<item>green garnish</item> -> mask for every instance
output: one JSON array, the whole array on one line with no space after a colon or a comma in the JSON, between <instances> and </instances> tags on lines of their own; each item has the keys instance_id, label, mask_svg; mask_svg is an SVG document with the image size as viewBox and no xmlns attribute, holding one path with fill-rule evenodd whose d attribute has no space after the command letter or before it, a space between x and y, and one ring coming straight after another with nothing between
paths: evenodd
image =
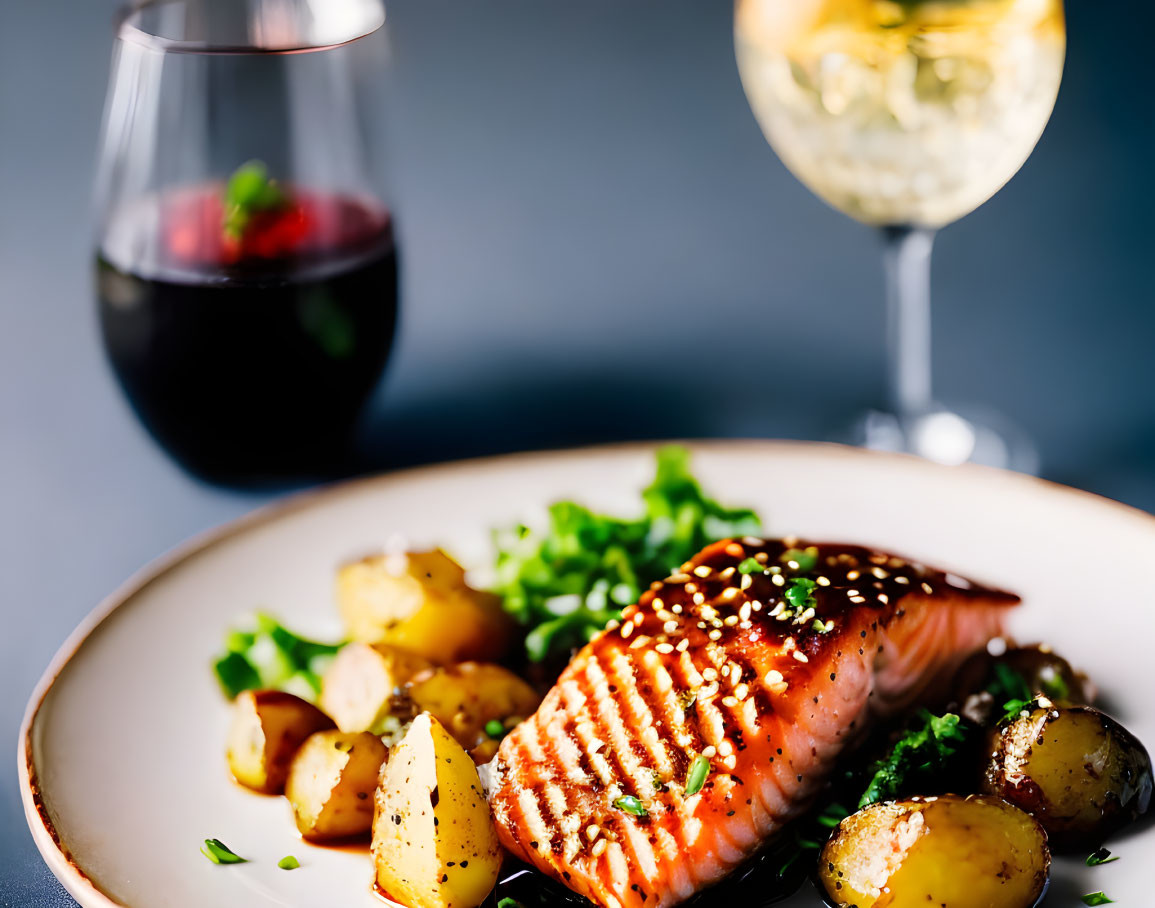
<instances>
[{"instance_id":1,"label":"green garnish","mask_svg":"<svg viewBox=\"0 0 1155 908\"><path fill-rule=\"evenodd\" d=\"M1019 717L1024 711L1028 711L1033 707L1034 701L1030 699L1026 700L1021 700L1017 699L1008 701L1003 704L1003 714L1000 720L999 724L1010 722Z\"/></svg>"},{"instance_id":2,"label":"green garnish","mask_svg":"<svg viewBox=\"0 0 1155 908\"><path fill-rule=\"evenodd\" d=\"M484 727L485 733L491 738L497 739L503 737L506 731L503 721L494 719L487 722Z\"/></svg>"},{"instance_id":3,"label":"green garnish","mask_svg":"<svg viewBox=\"0 0 1155 908\"><path fill-rule=\"evenodd\" d=\"M342 644L327 644L306 639L288 630L274 617L263 613L255 615L255 625L251 630L231 631L226 635L225 652L214 662L214 669L225 695L232 699L245 689L276 689L293 693L311 702L320 694L320 678Z\"/></svg>"},{"instance_id":4,"label":"green garnish","mask_svg":"<svg viewBox=\"0 0 1155 908\"><path fill-rule=\"evenodd\" d=\"M816 582L808 578L796 578L785 591L784 597L795 610L802 611L816 604L812 591L817 587Z\"/></svg>"},{"instance_id":5,"label":"green garnish","mask_svg":"<svg viewBox=\"0 0 1155 908\"><path fill-rule=\"evenodd\" d=\"M813 630L819 633L824 633L827 631L826 624L820 619L815 619L812 624L812 630Z\"/></svg>"},{"instance_id":6,"label":"green garnish","mask_svg":"<svg viewBox=\"0 0 1155 908\"><path fill-rule=\"evenodd\" d=\"M1112 903L1114 901L1105 895L1103 891L1094 892L1086 894L1081 897L1085 905L1091 906L1095 906Z\"/></svg>"},{"instance_id":7,"label":"green garnish","mask_svg":"<svg viewBox=\"0 0 1155 908\"><path fill-rule=\"evenodd\" d=\"M504 607L527 631L526 650L531 661L539 662L552 657L567 657L573 648L585 644L610 621L620 617L621 608L636 601L651 582L661 580L711 542L761 532L759 518L749 509L728 509L706 496L689 470L689 451L674 445L658 450L655 480L642 492L644 515L637 519L625 519L598 514L570 500L551 505L548 530L539 534L522 525L495 534L497 555L495 592L502 596Z\"/></svg>"},{"instance_id":8,"label":"green garnish","mask_svg":"<svg viewBox=\"0 0 1155 908\"><path fill-rule=\"evenodd\" d=\"M246 863L247 859L240 857L218 839L213 838L204 840L204 843L200 850L213 864L224 865Z\"/></svg>"},{"instance_id":9,"label":"green garnish","mask_svg":"<svg viewBox=\"0 0 1155 908\"><path fill-rule=\"evenodd\" d=\"M750 557L743 560L738 566L738 572L745 574L752 574L764 572L765 566L754 558Z\"/></svg>"},{"instance_id":10,"label":"green garnish","mask_svg":"<svg viewBox=\"0 0 1155 908\"><path fill-rule=\"evenodd\" d=\"M287 195L269 175L266 164L258 160L250 160L236 169L227 183L224 200L224 215L222 228L226 237L233 240L241 239L254 214L279 208L287 202Z\"/></svg>"},{"instance_id":11,"label":"green garnish","mask_svg":"<svg viewBox=\"0 0 1155 908\"><path fill-rule=\"evenodd\" d=\"M949 713L936 717L925 708L916 714L918 724L911 727L895 742L887 756L872 765L872 777L858 804L859 809L874 803L896 797L913 778L925 777L940 773L959 750L959 746L965 739L965 730L960 724L960 716Z\"/></svg>"},{"instance_id":12,"label":"green garnish","mask_svg":"<svg viewBox=\"0 0 1155 908\"><path fill-rule=\"evenodd\" d=\"M987 686L986 691L992 695L996 702L1006 702L1018 700L1028 702L1033 699L1033 692L1024 676L1004 663L996 662L994 666L994 680Z\"/></svg>"},{"instance_id":13,"label":"green garnish","mask_svg":"<svg viewBox=\"0 0 1155 908\"><path fill-rule=\"evenodd\" d=\"M819 556L818 549L812 545L803 550L795 548L788 549L781 555L780 560L784 563L788 564L792 562L797 565L797 570L804 574L813 571L817 565Z\"/></svg>"},{"instance_id":14,"label":"green garnish","mask_svg":"<svg viewBox=\"0 0 1155 908\"><path fill-rule=\"evenodd\" d=\"M1070 694L1069 686L1063 676L1057 672L1050 671L1045 678L1041 672L1039 679L1043 694L1049 698L1055 700L1064 700L1068 698ZM1049 670L1044 669L1045 673Z\"/></svg>"},{"instance_id":15,"label":"green garnish","mask_svg":"<svg viewBox=\"0 0 1155 908\"><path fill-rule=\"evenodd\" d=\"M1107 848L1101 848L1090 854L1086 859L1086 865L1090 867L1110 863L1119 860L1119 856L1112 856L1112 854Z\"/></svg>"},{"instance_id":16,"label":"green garnish","mask_svg":"<svg viewBox=\"0 0 1155 908\"><path fill-rule=\"evenodd\" d=\"M280 860L277 865L281 870L289 870L298 869L300 866L300 862L295 856L289 855Z\"/></svg>"},{"instance_id":17,"label":"green garnish","mask_svg":"<svg viewBox=\"0 0 1155 908\"><path fill-rule=\"evenodd\" d=\"M637 797L631 796L624 796L617 799L612 803L614 807L638 817L648 817L648 811L645 806Z\"/></svg>"},{"instance_id":18,"label":"green garnish","mask_svg":"<svg viewBox=\"0 0 1155 908\"><path fill-rule=\"evenodd\" d=\"M710 773L711 767L710 759L702 755L697 755L691 763L687 775L684 796L688 798L701 791Z\"/></svg>"},{"instance_id":19,"label":"green garnish","mask_svg":"<svg viewBox=\"0 0 1155 908\"><path fill-rule=\"evenodd\" d=\"M498 908L524 908L524 906L518 901L512 898L504 897L498 903Z\"/></svg>"}]
</instances>

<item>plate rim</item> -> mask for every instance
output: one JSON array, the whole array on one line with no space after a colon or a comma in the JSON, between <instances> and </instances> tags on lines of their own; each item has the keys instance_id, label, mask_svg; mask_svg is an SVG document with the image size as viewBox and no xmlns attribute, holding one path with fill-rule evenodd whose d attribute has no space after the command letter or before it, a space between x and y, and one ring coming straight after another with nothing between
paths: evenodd
<instances>
[{"instance_id":1,"label":"plate rim","mask_svg":"<svg viewBox=\"0 0 1155 908\"><path fill-rule=\"evenodd\" d=\"M497 468L528 460L562 459L584 454L642 454L670 444L685 446L691 453L742 450L771 454L778 451L811 452L821 457L893 461L932 473L974 476L976 480L1005 482L1047 493L1074 496L1154 526L1155 514L1098 494L1038 477L975 464L945 465L898 453L877 451L829 442L777 439L735 438L731 439L674 439L607 443L514 452L439 462L343 479L280 496L233 519L194 534L139 568L94 607L60 645L33 689L27 702L18 735L17 766L21 801L28 826L41 857L66 890L85 908L134 908L110 897L90 878L63 843L44 804L35 763L33 732L43 704L58 678L89 638L111 615L172 570L233 537L327 501L357 493L372 486L419 481L436 474L478 468Z\"/></svg>"}]
</instances>

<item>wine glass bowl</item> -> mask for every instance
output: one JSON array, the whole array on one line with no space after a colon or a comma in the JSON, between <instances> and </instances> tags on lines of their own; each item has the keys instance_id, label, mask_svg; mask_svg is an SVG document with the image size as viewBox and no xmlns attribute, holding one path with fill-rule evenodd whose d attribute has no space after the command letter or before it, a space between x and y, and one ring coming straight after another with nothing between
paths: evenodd
<instances>
[{"instance_id":1,"label":"wine glass bowl","mask_svg":"<svg viewBox=\"0 0 1155 908\"><path fill-rule=\"evenodd\" d=\"M976 461L1031 471L1037 460L1028 438L998 417L986 422L959 416L936 403L931 392L930 327L930 257L935 231L969 213L989 199L1020 169L1039 140L1057 99L1065 55L1065 24L1061 0L737 0L735 10L735 54L746 95L764 134L785 165L813 192L846 215L881 229L885 239L890 346L890 412L871 413L857 423L854 440L872 447L906 451L944 462Z\"/></svg>"},{"instance_id":2,"label":"wine glass bowl","mask_svg":"<svg viewBox=\"0 0 1155 908\"><path fill-rule=\"evenodd\" d=\"M98 185L97 292L103 341L111 367L136 413L155 439L182 465L198 476L221 482L285 481L331 475L346 469L358 418L386 363L394 333L397 304L397 263L391 213L380 189L375 141L384 12L379 2L356 0L158 0L130 11L119 28L104 124Z\"/></svg>"}]
</instances>

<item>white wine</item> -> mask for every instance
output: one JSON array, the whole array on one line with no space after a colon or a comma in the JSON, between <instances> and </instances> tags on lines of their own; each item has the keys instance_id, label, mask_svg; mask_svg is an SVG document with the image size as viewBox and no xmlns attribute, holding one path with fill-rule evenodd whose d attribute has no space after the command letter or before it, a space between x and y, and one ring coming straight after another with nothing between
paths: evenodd
<instances>
[{"instance_id":1,"label":"white wine","mask_svg":"<svg viewBox=\"0 0 1155 908\"><path fill-rule=\"evenodd\" d=\"M841 211L869 224L938 227L955 220L980 206L1016 173L1033 149L1053 109L1059 87L1065 51L1065 27L1060 0L736 0L736 53L744 88L763 131L785 164L812 190Z\"/></svg>"}]
</instances>

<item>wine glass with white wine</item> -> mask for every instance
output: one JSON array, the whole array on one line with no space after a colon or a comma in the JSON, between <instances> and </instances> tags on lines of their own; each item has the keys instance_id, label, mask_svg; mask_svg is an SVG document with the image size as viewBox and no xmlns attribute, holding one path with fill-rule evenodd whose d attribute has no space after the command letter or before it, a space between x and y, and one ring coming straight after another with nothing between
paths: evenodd
<instances>
[{"instance_id":1,"label":"wine glass with white wine","mask_svg":"<svg viewBox=\"0 0 1155 908\"><path fill-rule=\"evenodd\" d=\"M823 200L857 220L880 228L885 240L890 355L890 413L869 413L858 427L858 440L869 447L906 451L943 462L974 461L1032 471L1036 461L1033 447L1021 433L950 412L934 402L931 387L930 324L930 257L936 230L968 214L992 196L1019 170L1034 148L1052 112L1061 79L1065 52L1065 25L1061 0L736 0L736 56L746 95L766 137L789 169Z\"/></svg>"}]
</instances>

